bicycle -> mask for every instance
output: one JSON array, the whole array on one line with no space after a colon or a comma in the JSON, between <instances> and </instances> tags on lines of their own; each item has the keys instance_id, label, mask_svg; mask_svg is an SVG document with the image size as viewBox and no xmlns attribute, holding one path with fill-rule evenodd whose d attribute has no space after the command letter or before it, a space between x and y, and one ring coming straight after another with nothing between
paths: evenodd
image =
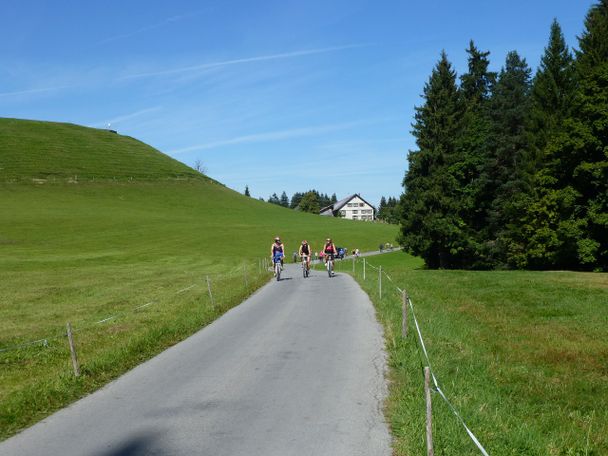
<instances>
[{"instance_id":1,"label":"bicycle","mask_svg":"<svg viewBox=\"0 0 608 456\"><path fill-rule=\"evenodd\" d=\"M308 256L306 255L302 255L302 263L303 277L305 278L309 277L310 271L308 264Z\"/></svg>"},{"instance_id":2,"label":"bicycle","mask_svg":"<svg viewBox=\"0 0 608 456\"><path fill-rule=\"evenodd\" d=\"M284 255L281 253L275 253L272 260L273 260L274 268L274 273L276 277L277 281L280 281L280 277L282 269L281 260L282 259Z\"/></svg>"},{"instance_id":3,"label":"bicycle","mask_svg":"<svg viewBox=\"0 0 608 456\"><path fill-rule=\"evenodd\" d=\"M328 272L329 278L333 277L334 273L334 255L332 254L326 254L325 253L324 258L326 258L326 268Z\"/></svg>"}]
</instances>

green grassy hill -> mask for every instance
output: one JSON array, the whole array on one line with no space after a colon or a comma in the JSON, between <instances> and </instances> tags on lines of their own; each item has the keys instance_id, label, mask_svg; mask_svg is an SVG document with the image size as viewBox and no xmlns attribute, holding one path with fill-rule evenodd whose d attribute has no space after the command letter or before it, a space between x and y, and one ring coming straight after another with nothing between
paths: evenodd
<instances>
[{"instance_id":1,"label":"green grassy hill","mask_svg":"<svg viewBox=\"0 0 608 456\"><path fill-rule=\"evenodd\" d=\"M64 124L0 119L0 314L0 350L32 340L49 339L47 348L37 344L23 349L0 352L0 438L5 437L97 387L205 325L247 296L269 278L259 267L260 258L268 256L273 236L282 235L290 254L304 237L318 250L324 238L331 235L339 245L364 250L376 249L379 243L393 242L398 230L393 226L320 217L275 206L241 195L136 140L105 131ZM74 327L84 374L76 380L70 373L69 351L62 334L68 320ZM215 300L212 304L207 293L206 277L210 277ZM119 315L104 323L95 323L113 315Z\"/></svg>"},{"instance_id":2,"label":"green grassy hill","mask_svg":"<svg viewBox=\"0 0 608 456\"><path fill-rule=\"evenodd\" d=\"M107 130L90 128L70 124L12 119L0 119L0 181L16 181L38 179L54 181L54 180L135 179L151 179L200 178L200 174L194 170L145 144L133 138L120 135Z\"/></svg>"}]
</instances>

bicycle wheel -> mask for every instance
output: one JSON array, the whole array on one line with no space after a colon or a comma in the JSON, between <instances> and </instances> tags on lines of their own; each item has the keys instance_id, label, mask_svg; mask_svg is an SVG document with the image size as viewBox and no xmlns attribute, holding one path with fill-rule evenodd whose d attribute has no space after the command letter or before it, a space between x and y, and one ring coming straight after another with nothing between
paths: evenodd
<instances>
[{"instance_id":1,"label":"bicycle wheel","mask_svg":"<svg viewBox=\"0 0 608 456\"><path fill-rule=\"evenodd\" d=\"M332 273L333 267L332 262L330 259L327 263L328 276L331 278L332 277Z\"/></svg>"},{"instance_id":2,"label":"bicycle wheel","mask_svg":"<svg viewBox=\"0 0 608 456\"><path fill-rule=\"evenodd\" d=\"M281 269L280 262L276 262L275 264L275 268L276 276L277 281L281 281L280 280Z\"/></svg>"}]
</instances>

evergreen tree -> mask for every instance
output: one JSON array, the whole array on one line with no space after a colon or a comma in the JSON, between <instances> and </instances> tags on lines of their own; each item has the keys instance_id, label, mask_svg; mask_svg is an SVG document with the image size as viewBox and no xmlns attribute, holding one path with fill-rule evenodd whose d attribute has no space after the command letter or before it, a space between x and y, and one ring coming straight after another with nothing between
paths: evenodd
<instances>
[{"instance_id":1,"label":"evergreen tree","mask_svg":"<svg viewBox=\"0 0 608 456\"><path fill-rule=\"evenodd\" d=\"M484 239L482 235L487 225L487 209L490 204L484 191L481 175L490 153L489 139L492 125L489 113L489 102L492 89L496 82L496 73L489 71L489 52L481 52L471 40L468 49L468 71L461 76L461 87L460 94L463 111L459 135L456 141L457 154L449 170L454 179L454 193L460 226L460 248L457 253L459 266L467 268L481 268L488 267L487 260L481 255Z\"/></svg>"},{"instance_id":2,"label":"evergreen tree","mask_svg":"<svg viewBox=\"0 0 608 456\"><path fill-rule=\"evenodd\" d=\"M387 202L386 198L382 195L379 205L377 216L378 219L383 220L385 219L387 206Z\"/></svg>"},{"instance_id":3,"label":"evergreen tree","mask_svg":"<svg viewBox=\"0 0 608 456\"><path fill-rule=\"evenodd\" d=\"M534 133L534 144L538 151L538 159L542 161L542 152L548 141L557 131L561 130L564 119L568 116L574 96L576 85L572 55L566 44L559 22L555 19L551 25L549 42L541 59L540 66L534 78L531 95L532 99L531 121L530 128Z\"/></svg>"},{"instance_id":4,"label":"evergreen tree","mask_svg":"<svg viewBox=\"0 0 608 456\"><path fill-rule=\"evenodd\" d=\"M293 195L290 202L290 206L288 206L292 209L296 209L298 206L304 194L302 193L297 192L293 194Z\"/></svg>"},{"instance_id":5,"label":"evergreen tree","mask_svg":"<svg viewBox=\"0 0 608 456\"><path fill-rule=\"evenodd\" d=\"M564 122L564 129L547 148L547 159L555 205L559 211L559 219L555 233L556 254L555 263L558 267L608 270L608 115L608 25L608 0L602 0L589 10L585 22L585 29L579 40L579 49L576 53L575 67L577 86L570 116Z\"/></svg>"},{"instance_id":6,"label":"evergreen tree","mask_svg":"<svg viewBox=\"0 0 608 456\"><path fill-rule=\"evenodd\" d=\"M415 137L419 150L410 152L408 156L409 168L403 182L405 192L402 198L401 227L400 242L410 253L421 256L430 268L453 267L453 254L459 250L459 223L451 196L454 185L453 180L447 170L455 151L455 139L458 133L458 124L461 113L455 73L444 51L425 86L423 94L424 104L416 108L415 121L412 132Z\"/></svg>"},{"instance_id":7,"label":"evergreen tree","mask_svg":"<svg viewBox=\"0 0 608 456\"><path fill-rule=\"evenodd\" d=\"M280 198L280 205L287 208L289 207L289 199L285 191L284 190Z\"/></svg>"},{"instance_id":8,"label":"evergreen tree","mask_svg":"<svg viewBox=\"0 0 608 456\"><path fill-rule=\"evenodd\" d=\"M564 121L569 115L574 98L576 83L572 55L569 50L558 22L554 20L551 26L549 42L541 59L541 63L533 82L532 90L530 126L535 167L530 193L523 201L523 214L521 222L520 238L516 241L524 247L511 252L508 259L509 263L520 268L532 268L537 269L558 267L557 260L560 245L558 241L559 213L560 199L564 197L568 198L567 194L560 195L555 189L554 164L548 158L549 143L560 134L564 127Z\"/></svg>"},{"instance_id":9,"label":"evergreen tree","mask_svg":"<svg viewBox=\"0 0 608 456\"><path fill-rule=\"evenodd\" d=\"M334 204L338 202L337 197L335 193L333 193L331 197L331 201L330 204Z\"/></svg>"},{"instance_id":10,"label":"evergreen tree","mask_svg":"<svg viewBox=\"0 0 608 456\"><path fill-rule=\"evenodd\" d=\"M249 185L246 185L244 195L249 197L251 196L250 193L248 186Z\"/></svg>"},{"instance_id":11,"label":"evergreen tree","mask_svg":"<svg viewBox=\"0 0 608 456\"><path fill-rule=\"evenodd\" d=\"M486 202L491 202L487 208L487 229L484 233L485 239L484 253L489 262L496 264L505 264L510 257L518 255L525 249L521 242L521 215L526 203L526 196L530 191L530 183L533 170L533 160L530 153L530 138L528 129L530 110L531 71L525 60L520 57L516 51L508 52L505 66L500 73L490 101L490 114L492 125L489 154L482 174L483 192L486 196Z\"/></svg>"},{"instance_id":12,"label":"evergreen tree","mask_svg":"<svg viewBox=\"0 0 608 456\"><path fill-rule=\"evenodd\" d=\"M269 203L273 204L280 205L280 200L276 193L273 193L272 196L269 197L268 202Z\"/></svg>"}]
</instances>

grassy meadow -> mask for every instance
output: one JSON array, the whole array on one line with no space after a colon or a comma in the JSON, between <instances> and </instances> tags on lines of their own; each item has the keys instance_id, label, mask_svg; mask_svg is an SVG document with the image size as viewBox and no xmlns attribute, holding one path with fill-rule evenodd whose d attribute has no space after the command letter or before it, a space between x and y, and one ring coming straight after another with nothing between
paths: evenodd
<instances>
[{"instance_id":1,"label":"grassy meadow","mask_svg":"<svg viewBox=\"0 0 608 456\"><path fill-rule=\"evenodd\" d=\"M368 267L363 281L361 259L356 265L356 277L375 303L378 317L384 326L390 367L390 393L386 408L387 418L392 430L395 455L425 455L425 418L423 365L411 317L407 339L401 339L401 299L394 285L409 290L434 371L444 392L491 455L608 455L608 273L497 271L485 272L424 270L421 260L399 252L366 259L371 265L380 266L392 277L394 284L384 278L382 300L378 295L378 272ZM435 454L474 455L480 454L452 413L437 394L433 394ZM342 269L350 272L352 264L343 263Z\"/></svg>"},{"instance_id":2,"label":"grassy meadow","mask_svg":"<svg viewBox=\"0 0 608 456\"><path fill-rule=\"evenodd\" d=\"M68 125L0 119L0 314L0 350L33 340L48 339L48 345L37 344L23 349L0 352L0 439L5 438L91 391L201 328L238 303L268 280L268 273L260 270L259 259L268 256L272 238L278 234L284 238L290 254L304 237L318 250L326 236L331 236L341 245L368 251L396 237L395 226L325 218L293 211L245 197L137 141L108 132ZM83 375L77 379L72 374L68 346L64 334L66 322L72 322ZM211 303L207 291L206 276L211 280L215 303ZM48 148L53 164L49 165L44 153Z\"/></svg>"}]
</instances>

